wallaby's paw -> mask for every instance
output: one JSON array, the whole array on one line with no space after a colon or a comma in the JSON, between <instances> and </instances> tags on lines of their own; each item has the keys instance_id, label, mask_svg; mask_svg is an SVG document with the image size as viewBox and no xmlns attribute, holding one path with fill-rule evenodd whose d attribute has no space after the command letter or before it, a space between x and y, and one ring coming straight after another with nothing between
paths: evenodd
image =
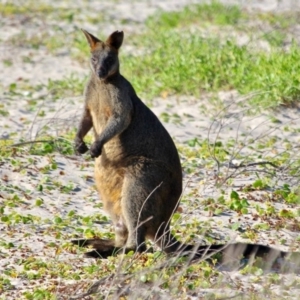
<instances>
[{"instance_id":1,"label":"wallaby's paw","mask_svg":"<svg viewBox=\"0 0 300 300\"><path fill-rule=\"evenodd\" d=\"M92 158L95 158L100 156L102 151L102 145L103 147L102 143L98 142L95 142L91 145L90 150L90 154Z\"/></svg>"},{"instance_id":2,"label":"wallaby's paw","mask_svg":"<svg viewBox=\"0 0 300 300\"><path fill-rule=\"evenodd\" d=\"M86 146L85 142L81 141L75 141L75 149L76 153L81 154L87 153L86 152L90 149Z\"/></svg>"}]
</instances>

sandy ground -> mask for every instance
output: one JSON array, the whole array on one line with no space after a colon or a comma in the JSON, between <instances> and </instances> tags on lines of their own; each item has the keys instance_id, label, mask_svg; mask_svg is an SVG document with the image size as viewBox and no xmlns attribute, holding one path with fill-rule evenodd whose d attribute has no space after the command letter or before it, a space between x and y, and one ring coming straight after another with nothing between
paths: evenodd
<instances>
[{"instance_id":1,"label":"sandy ground","mask_svg":"<svg viewBox=\"0 0 300 300\"><path fill-rule=\"evenodd\" d=\"M13 225L13 233L9 233L5 224L0 222L0 235L2 241L11 242L16 246L12 249L6 249L0 245L0 273L16 265L20 257L49 257L65 261L73 260L75 264L91 264L91 262L66 252L62 253L56 258L54 250L48 247L50 242L55 242L55 237L51 234L50 225L56 216L67 217L70 211L77 211L83 216L98 213L103 214L102 208L97 207L98 197L93 185L93 163L86 161L84 157L74 157L57 155L55 159L58 167L44 175L40 170L49 164L47 157L33 156L25 170L8 161L0 166L0 186L8 188L0 190L0 202L11 197L12 193L22 198L19 206L12 208L15 212L39 217L45 221L42 226L34 224ZM256 158L249 146L254 138L255 143L273 136L277 138L276 144L263 152L258 161L262 161L266 158L286 151L284 145L286 140L295 145L299 144L299 112L295 109L281 110L275 113L266 112L257 116L249 116L247 100L234 92L220 94L218 103L208 102L209 95L205 95L199 99L185 96L153 99L151 109L161 118L171 135L179 146L190 140L194 139L225 142L232 139L244 143L244 147L236 147L218 170L217 165L208 170L201 168L203 161L199 160L199 174L191 176L184 174L185 195L196 191L196 195L203 199L218 195L219 191L215 187L217 172L232 174L237 170L228 168L228 164L239 164L234 154L237 150L244 156ZM49 92L43 89L32 94L26 89L14 94L10 92L10 85L16 82L25 82L29 85L45 84L50 80L61 79L70 74L75 74L79 77L87 76L88 69L71 58L69 48L53 55L45 49L28 49L26 45L8 46L5 41L23 31L25 23L27 31L37 34L39 26L47 26L43 20L33 19L29 23L25 20L12 18L1 18L0 23L0 70L0 85L2 89L0 96L0 102L9 114L0 118L0 138L18 141L20 137L30 140L37 138L44 129L45 124L51 127L51 133L59 134L62 129L76 125L83 101L81 97L66 98L53 102L45 100L39 102L36 110L28 109L28 99L38 99ZM150 14L155 14L158 9L173 10L195 1L167 0L163 1L127 1L117 4L107 1L88 1L83 5L93 7L94 12L107 12L107 20L102 21L103 33L107 34L121 26L128 35L143 29L143 22ZM255 221L230 212L212 219L201 204L195 209L184 202L183 207L183 218L189 218L191 214L204 221L211 220L213 228L223 237L236 238L236 232L225 226L230 222L240 221L244 227L255 225ZM252 9L271 10L300 8L300 1L269 1L221 1L227 3L237 3ZM267 231L258 238L261 243L286 239L286 244L278 246L286 251L298 236L297 232L286 229L279 231ZM1 299L19 299L20 293L28 289L26 278L17 277L12 283L15 289L5 292ZM251 173L244 173L236 177L231 187L227 188L226 192L252 182L256 177ZM281 172L276 179L278 186L288 179L292 186L297 186L298 182ZM52 181L59 181L62 186L73 186L68 193L56 188ZM92 31L99 27L79 20L77 26L86 28ZM175 114L179 115L179 123L171 118L168 122L160 116L166 112L171 116ZM229 272L231 280L237 277L246 284L248 279L235 272ZM296 146L289 150L294 159L298 158L300 150ZM283 279L288 282L299 277L290 273ZM32 203L39 198L43 198L43 205L38 207ZM294 299L299 291L294 288L288 299ZM22 166L26 165L28 157L19 157ZM72 234L75 227L61 229L66 233ZM31 57L31 63L25 63L22 57ZM110 224L106 224L98 230L107 231ZM70 5L78 7L81 1L73 1ZM125 39L124 51L131 50ZM40 184L51 188L39 191ZM14 62L10 67L4 65L7 60ZM46 116L39 116L40 110L47 111ZM129 21L124 25L119 24L121 19ZM278 208L285 208L284 204L278 203ZM253 201L257 201L260 195L256 194ZM8 187L17 187L13 192ZM220 222L224 225L224 229L220 229ZM189 159L182 157L183 163ZM280 294L280 286L275 288ZM5 214L11 210L6 207ZM283 130L288 126L290 130Z\"/></svg>"}]
</instances>

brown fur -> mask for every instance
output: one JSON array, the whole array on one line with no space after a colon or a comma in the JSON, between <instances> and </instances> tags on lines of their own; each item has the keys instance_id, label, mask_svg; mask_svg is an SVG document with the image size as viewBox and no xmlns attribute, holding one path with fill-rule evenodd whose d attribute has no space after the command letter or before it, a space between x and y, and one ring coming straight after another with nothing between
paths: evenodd
<instances>
[{"instance_id":1,"label":"brown fur","mask_svg":"<svg viewBox=\"0 0 300 300\"><path fill-rule=\"evenodd\" d=\"M111 217L115 228L116 240L86 239L72 241L81 246L93 246L95 250L87 254L93 257L106 257L120 250L127 252L132 250L140 252L146 250L145 239L148 238L154 241L167 253L182 251L195 251L196 256L209 253L221 251L227 259L232 251L237 258L237 253L232 250L239 249L240 254L249 257L254 251L257 256L262 256L272 251L278 256L284 257L287 253L278 251L266 246L245 244L241 243L229 245L197 246L182 244L174 238L170 232L169 222L172 215L177 209L182 190L182 170L177 150L172 139L158 119L144 103L139 99L130 83L120 74L119 69L118 51L123 41L123 32L113 32L104 43L83 29L91 50L91 75L85 90L85 104L75 141L76 152L83 153L89 150L83 139L89 130L93 127L95 140L90 149L91 156L96 158L95 163L95 181L105 209Z\"/></svg>"}]
</instances>

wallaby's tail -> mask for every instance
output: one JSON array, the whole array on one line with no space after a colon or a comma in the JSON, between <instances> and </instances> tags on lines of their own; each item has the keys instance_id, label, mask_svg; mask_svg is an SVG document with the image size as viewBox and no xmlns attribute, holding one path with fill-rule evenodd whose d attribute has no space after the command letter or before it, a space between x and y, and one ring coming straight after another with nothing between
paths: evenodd
<instances>
[{"instance_id":1,"label":"wallaby's tail","mask_svg":"<svg viewBox=\"0 0 300 300\"><path fill-rule=\"evenodd\" d=\"M274 269L281 272L299 272L300 268L300 252L285 252L272 247L258 244L240 243L205 246L201 246L197 248L196 254L193 258L203 257L206 260L211 260L211 258L216 258L219 265L224 267L230 270L240 268L247 264L252 264L256 258L260 258L259 267L265 270L269 270Z\"/></svg>"},{"instance_id":2,"label":"wallaby's tail","mask_svg":"<svg viewBox=\"0 0 300 300\"><path fill-rule=\"evenodd\" d=\"M223 256L225 255L227 258L232 257L233 259L242 258L262 257L269 256L274 256L283 258L287 256L290 252L284 252L268 246L258 244L238 243L219 244L207 245L199 245L184 244L179 242L175 237L171 235L168 241L164 240L164 244L162 248L166 253L179 253L185 255L191 255L195 258L206 258L218 253Z\"/></svg>"},{"instance_id":3,"label":"wallaby's tail","mask_svg":"<svg viewBox=\"0 0 300 300\"><path fill-rule=\"evenodd\" d=\"M288 271L300 269L300 252L289 252L281 251L272 247L259 244L239 243L218 244L212 245L197 245L184 244L178 241L171 233L167 234L165 233L164 238L157 242L166 253L179 255L188 256L193 260L201 259L211 261L213 258L223 265L233 265L240 266L244 263L251 262L256 258L262 258L264 269L270 269L275 267L278 269L283 267Z\"/></svg>"}]
</instances>

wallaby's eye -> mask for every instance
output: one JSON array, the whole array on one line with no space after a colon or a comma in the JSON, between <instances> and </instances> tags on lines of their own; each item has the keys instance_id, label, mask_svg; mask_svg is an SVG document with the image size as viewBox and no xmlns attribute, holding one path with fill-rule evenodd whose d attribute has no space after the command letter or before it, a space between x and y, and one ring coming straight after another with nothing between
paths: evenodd
<instances>
[{"instance_id":1,"label":"wallaby's eye","mask_svg":"<svg viewBox=\"0 0 300 300\"><path fill-rule=\"evenodd\" d=\"M96 64L97 62L97 58L96 57L92 57L91 60L93 64Z\"/></svg>"}]
</instances>

